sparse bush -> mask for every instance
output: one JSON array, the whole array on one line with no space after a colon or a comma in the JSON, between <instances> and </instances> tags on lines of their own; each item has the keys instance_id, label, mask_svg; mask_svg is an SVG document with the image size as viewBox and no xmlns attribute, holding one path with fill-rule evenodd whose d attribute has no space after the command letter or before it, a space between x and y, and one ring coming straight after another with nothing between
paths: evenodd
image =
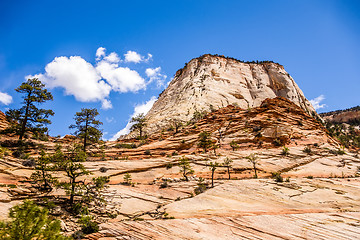
<instances>
[{"instance_id":1,"label":"sparse bush","mask_svg":"<svg viewBox=\"0 0 360 240\"><path fill-rule=\"evenodd\" d=\"M151 155L151 153L149 149L148 149L146 150L145 150L144 154L147 155Z\"/></svg>"},{"instance_id":2,"label":"sparse bush","mask_svg":"<svg viewBox=\"0 0 360 240\"><path fill-rule=\"evenodd\" d=\"M137 147L135 143L128 144L126 143L119 143L115 145L115 148L120 148L131 149L135 149Z\"/></svg>"},{"instance_id":3,"label":"sparse bush","mask_svg":"<svg viewBox=\"0 0 360 240\"><path fill-rule=\"evenodd\" d=\"M303 150L303 152L307 154L311 154L312 152L311 148L308 146L306 146Z\"/></svg>"},{"instance_id":4,"label":"sparse bush","mask_svg":"<svg viewBox=\"0 0 360 240\"><path fill-rule=\"evenodd\" d=\"M168 183L169 182L165 181L160 184L160 188L167 188L168 187Z\"/></svg>"},{"instance_id":5,"label":"sparse bush","mask_svg":"<svg viewBox=\"0 0 360 240\"><path fill-rule=\"evenodd\" d=\"M99 171L103 173L107 172L108 170L108 168L104 167L100 167Z\"/></svg>"},{"instance_id":6,"label":"sparse bush","mask_svg":"<svg viewBox=\"0 0 360 240\"><path fill-rule=\"evenodd\" d=\"M283 146L282 153L281 154L285 156L288 156L289 154L289 148L285 146Z\"/></svg>"},{"instance_id":7,"label":"sparse bush","mask_svg":"<svg viewBox=\"0 0 360 240\"><path fill-rule=\"evenodd\" d=\"M200 177L197 183L197 186L194 190L195 194L197 195L202 193L206 191L208 185L202 177Z\"/></svg>"},{"instance_id":8,"label":"sparse bush","mask_svg":"<svg viewBox=\"0 0 360 240\"><path fill-rule=\"evenodd\" d=\"M167 170L172 168L173 166L173 164L172 163L168 163L167 165L166 163L166 168Z\"/></svg>"},{"instance_id":9,"label":"sparse bush","mask_svg":"<svg viewBox=\"0 0 360 240\"><path fill-rule=\"evenodd\" d=\"M239 145L234 141L236 140L232 140L230 143L230 145L233 151L237 150L239 147Z\"/></svg>"},{"instance_id":10,"label":"sparse bush","mask_svg":"<svg viewBox=\"0 0 360 240\"><path fill-rule=\"evenodd\" d=\"M88 216L82 216L79 222L80 222L81 226L81 231L85 234L89 234L94 233L99 231L99 224L92 220L93 218L91 216L87 215Z\"/></svg>"},{"instance_id":11,"label":"sparse bush","mask_svg":"<svg viewBox=\"0 0 360 240\"><path fill-rule=\"evenodd\" d=\"M310 175L305 178L309 179L313 179L313 177L314 176Z\"/></svg>"},{"instance_id":12,"label":"sparse bush","mask_svg":"<svg viewBox=\"0 0 360 240\"><path fill-rule=\"evenodd\" d=\"M282 177L280 172L274 172L276 173L272 173L272 177L275 181L276 182L283 182L283 177Z\"/></svg>"},{"instance_id":13,"label":"sparse bush","mask_svg":"<svg viewBox=\"0 0 360 240\"><path fill-rule=\"evenodd\" d=\"M32 158L25 160L22 164L23 166L28 167L32 167L36 166L36 161Z\"/></svg>"},{"instance_id":14,"label":"sparse bush","mask_svg":"<svg viewBox=\"0 0 360 240\"><path fill-rule=\"evenodd\" d=\"M123 178L124 179L124 183L128 185L131 185L132 181L132 178L130 173L126 173Z\"/></svg>"}]
</instances>

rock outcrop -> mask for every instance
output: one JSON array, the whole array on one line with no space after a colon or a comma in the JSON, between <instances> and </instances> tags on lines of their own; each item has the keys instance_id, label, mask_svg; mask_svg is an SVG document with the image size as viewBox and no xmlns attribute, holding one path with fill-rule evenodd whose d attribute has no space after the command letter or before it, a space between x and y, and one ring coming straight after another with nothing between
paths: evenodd
<instances>
[{"instance_id":1,"label":"rock outcrop","mask_svg":"<svg viewBox=\"0 0 360 240\"><path fill-rule=\"evenodd\" d=\"M189 121L193 116L194 112L199 111L208 111L224 107L231 104L236 105L244 109L252 108L259 106L267 98L284 97L290 100L310 114L315 111L311 104L305 97L302 92L293 79L284 69L282 65L271 62L249 63L242 62L235 59L211 55L208 54L191 60L184 68L177 71L174 78L170 83L166 90L162 92L152 108L147 115L148 121L148 132L153 132L168 126L171 120L175 119L183 121Z\"/></svg>"},{"instance_id":2,"label":"rock outcrop","mask_svg":"<svg viewBox=\"0 0 360 240\"><path fill-rule=\"evenodd\" d=\"M5 114L1 111L0 112L0 130L3 130L7 128L9 123L8 122L6 119L6 118Z\"/></svg>"}]
</instances>

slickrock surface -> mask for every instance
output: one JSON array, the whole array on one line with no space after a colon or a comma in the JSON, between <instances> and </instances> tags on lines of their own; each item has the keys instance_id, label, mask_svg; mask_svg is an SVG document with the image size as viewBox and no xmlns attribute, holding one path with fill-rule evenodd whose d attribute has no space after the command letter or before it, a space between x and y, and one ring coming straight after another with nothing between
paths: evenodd
<instances>
[{"instance_id":1,"label":"slickrock surface","mask_svg":"<svg viewBox=\"0 0 360 240\"><path fill-rule=\"evenodd\" d=\"M166 89L159 97L152 108L147 115L149 121L148 132L153 132L168 127L171 123L171 119L177 119L185 122L190 120L196 110L200 111L204 110L209 112L212 108L216 109L224 107L230 104L235 104L244 109L258 107L267 98L274 98L280 96L288 99L303 109L309 114L315 111L311 104L305 97L302 92L293 79L284 69L282 65L270 62L258 63L245 63L234 59L210 55L208 54L191 60L184 68L177 71L174 78Z\"/></svg>"},{"instance_id":2,"label":"slickrock surface","mask_svg":"<svg viewBox=\"0 0 360 240\"><path fill-rule=\"evenodd\" d=\"M128 221L114 221L102 224L100 232L89 236L87 239L107 239L105 237L112 239L240 239L358 239L360 235L360 185L358 179L352 179L348 181L344 179L296 179L286 183L276 183L272 180L246 180L229 181L192 198L174 202L165 206L167 213L176 219L160 220Z\"/></svg>"}]
</instances>

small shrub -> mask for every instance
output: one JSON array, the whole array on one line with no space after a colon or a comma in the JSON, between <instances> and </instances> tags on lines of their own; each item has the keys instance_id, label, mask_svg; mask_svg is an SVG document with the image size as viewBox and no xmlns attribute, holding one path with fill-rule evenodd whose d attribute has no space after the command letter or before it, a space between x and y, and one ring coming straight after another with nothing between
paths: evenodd
<instances>
[{"instance_id":1,"label":"small shrub","mask_svg":"<svg viewBox=\"0 0 360 240\"><path fill-rule=\"evenodd\" d=\"M276 173L272 173L272 177L275 181L276 182L283 182L283 177L282 177L280 172L274 172Z\"/></svg>"},{"instance_id":2,"label":"small shrub","mask_svg":"<svg viewBox=\"0 0 360 240\"><path fill-rule=\"evenodd\" d=\"M313 176L310 175L305 178L309 179L313 179Z\"/></svg>"},{"instance_id":3,"label":"small shrub","mask_svg":"<svg viewBox=\"0 0 360 240\"><path fill-rule=\"evenodd\" d=\"M195 194L197 195L202 193L206 191L207 187L207 185L202 177L200 177L197 183L197 187L194 190Z\"/></svg>"},{"instance_id":4,"label":"small shrub","mask_svg":"<svg viewBox=\"0 0 360 240\"><path fill-rule=\"evenodd\" d=\"M281 154L285 156L289 155L289 148L285 146L283 146L282 153Z\"/></svg>"},{"instance_id":5,"label":"small shrub","mask_svg":"<svg viewBox=\"0 0 360 240\"><path fill-rule=\"evenodd\" d=\"M277 138L275 140L274 138L273 144L276 146L281 146L282 144L281 140Z\"/></svg>"},{"instance_id":6,"label":"small shrub","mask_svg":"<svg viewBox=\"0 0 360 240\"><path fill-rule=\"evenodd\" d=\"M132 181L132 178L130 173L126 173L123 178L124 179L124 183L128 185L131 185Z\"/></svg>"},{"instance_id":7,"label":"small shrub","mask_svg":"<svg viewBox=\"0 0 360 240\"><path fill-rule=\"evenodd\" d=\"M306 146L303 150L303 152L307 154L311 154L312 151L310 147L308 146Z\"/></svg>"},{"instance_id":8,"label":"small shrub","mask_svg":"<svg viewBox=\"0 0 360 240\"><path fill-rule=\"evenodd\" d=\"M126 143L119 143L115 145L116 148L120 148L133 149L137 147L135 143L128 144Z\"/></svg>"},{"instance_id":9,"label":"small shrub","mask_svg":"<svg viewBox=\"0 0 360 240\"><path fill-rule=\"evenodd\" d=\"M81 226L81 231L85 234L89 234L94 233L99 231L99 224L94 221L92 221L92 217L90 216L82 216L80 220Z\"/></svg>"},{"instance_id":10,"label":"small shrub","mask_svg":"<svg viewBox=\"0 0 360 240\"><path fill-rule=\"evenodd\" d=\"M145 155L151 155L151 154L150 150L146 149L148 150L145 150L144 154L145 152Z\"/></svg>"},{"instance_id":11,"label":"small shrub","mask_svg":"<svg viewBox=\"0 0 360 240\"><path fill-rule=\"evenodd\" d=\"M108 168L104 167L102 167L98 170L103 173L104 173L108 171Z\"/></svg>"},{"instance_id":12,"label":"small shrub","mask_svg":"<svg viewBox=\"0 0 360 240\"><path fill-rule=\"evenodd\" d=\"M173 164L172 163L168 163L166 166L166 168L167 170L172 168L173 166Z\"/></svg>"},{"instance_id":13,"label":"small shrub","mask_svg":"<svg viewBox=\"0 0 360 240\"><path fill-rule=\"evenodd\" d=\"M160 184L160 188L167 188L169 186L167 181L165 181Z\"/></svg>"}]
</instances>

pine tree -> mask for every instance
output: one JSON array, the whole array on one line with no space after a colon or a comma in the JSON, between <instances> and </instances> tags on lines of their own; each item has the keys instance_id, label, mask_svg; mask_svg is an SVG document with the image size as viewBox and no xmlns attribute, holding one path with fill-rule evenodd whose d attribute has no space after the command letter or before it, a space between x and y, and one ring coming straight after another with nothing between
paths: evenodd
<instances>
[{"instance_id":1,"label":"pine tree","mask_svg":"<svg viewBox=\"0 0 360 240\"><path fill-rule=\"evenodd\" d=\"M254 178L258 178L257 171L257 165L259 165L258 160L259 162L258 157L256 154L257 153L254 153L250 154L250 155L246 157L251 164L253 165L254 173Z\"/></svg>"},{"instance_id":2,"label":"pine tree","mask_svg":"<svg viewBox=\"0 0 360 240\"><path fill-rule=\"evenodd\" d=\"M80 112L76 112L74 119L75 119L75 124L69 126L70 129L76 129L75 133L73 133L81 139L83 139L83 151L86 152L86 148L88 144L88 142L93 142L95 143L99 141L102 136L102 133L100 129L99 131L99 126L103 124L103 123L97 120L96 121L96 116L100 115L99 114L97 110L98 109L93 108L93 109L82 108Z\"/></svg>"},{"instance_id":3,"label":"pine tree","mask_svg":"<svg viewBox=\"0 0 360 240\"><path fill-rule=\"evenodd\" d=\"M51 110L41 109L36 106L49 100L53 100L53 96L37 78L29 79L28 80L15 89L18 92L24 94L23 98L22 107L19 109L11 109L6 112L7 119L11 122L10 127L5 132L12 132L19 135L19 140L22 140L26 131L34 132L32 133L36 134L44 134L48 129L44 126L49 123L50 125L51 121L47 119L55 113Z\"/></svg>"},{"instance_id":4,"label":"pine tree","mask_svg":"<svg viewBox=\"0 0 360 240\"><path fill-rule=\"evenodd\" d=\"M69 201L70 204L73 205L75 196L82 196L84 191L86 190L84 184L83 180L79 180L80 177L85 176L91 174L84 166L81 162L84 162L86 159L86 154L80 148L80 147L76 145L69 149L69 153L65 154L59 154L56 160L57 164L56 163L56 168L65 172L68 180L66 181L58 181L58 187L65 189L66 193L70 196Z\"/></svg>"},{"instance_id":5,"label":"pine tree","mask_svg":"<svg viewBox=\"0 0 360 240\"><path fill-rule=\"evenodd\" d=\"M45 209L38 206L31 201L26 201L21 204L15 206L11 208L9 214L10 222L0 222L0 239L5 240L30 240L34 239L43 240L66 240L71 239L60 234L61 229L59 220L51 220L48 216L48 211Z\"/></svg>"},{"instance_id":6,"label":"pine tree","mask_svg":"<svg viewBox=\"0 0 360 240\"><path fill-rule=\"evenodd\" d=\"M208 149L212 146L212 142L210 138L210 133L206 131L205 131L199 134L199 140L198 147L203 148L206 153Z\"/></svg>"},{"instance_id":7,"label":"pine tree","mask_svg":"<svg viewBox=\"0 0 360 240\"><path fill-rule=\"evenodd\" d=\"M232 162L234 161L229 158L227 156L225 160L224 158L224 161L222 165L227 168L228 176L229 181L231 178L230 173L230 169L232 166Z\"/></svg>"},{"instance_id":8,"label":"pine tree","mask_svg":"<svg viewBox=\"0 0 360 240\"><path fill-rule=\"evenodd\" d=\"M219 167L219 163L217 162L210 162L209 165L209 169L210 169L212 174L211 177L212 181L211 184L213 188L214 186L214 176L215 170Z\"/></svg>"},{"instance_id":9,"label":"pine tree","mask_svg":"<svg viewBox=\"0 0 360 240\"><path fill-rule=\"evenodd\" d=\"M130 131L137 130L139 131L139 139L142 139L143 137L143 131L144 129L147 125L147 120L144 114L142 113L134 117L132 117L130 123L135 123L131 126Z\"/></svg>"},{"instance_id":10,"label":"pine tree","mask_svg":"<svg viewBox=\"0 0 360 240\"><path fill-rule=\"evenodd\" d=\"M194 171L191 167L190 164L189 159L185 157L181 157L179 160L180 174L181 172L186 181L188 181L188 175L190 175L194 173Z\"/></svg>"},{"instance_id":11,"label":"pine tree","mask_svg":"<svg viewBox=\"0 0 360 240\"><path fill-rule=\"evenodd\" d=\"M54 170L53 169L51 165L52 161L52 157L48 155L42 150L40 154L40 157L36 160L36 164L35 168L36 170L31 176L32 181L37 184L38 184L39 189L47 191L51 191L52 189L52 185L56 179L51 175L50 171Z\"/></svg>"}]
</instances>

